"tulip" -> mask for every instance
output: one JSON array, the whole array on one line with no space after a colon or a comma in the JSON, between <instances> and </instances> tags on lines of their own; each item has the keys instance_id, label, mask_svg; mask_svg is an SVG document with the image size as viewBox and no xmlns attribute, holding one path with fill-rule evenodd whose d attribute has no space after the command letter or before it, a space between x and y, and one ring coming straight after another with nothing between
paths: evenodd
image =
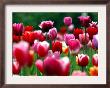
<instances>
[{"instance_id":1,"label":"tulip","mask_svg":"<svg viewBox=\"0 0 110 88\"><path fill-rule=\"evenodd\" d=\"M98 54L94 54L92 58L92 63L94 66L98 66Z\"/></svg>"},{"instance_id":2,"label":"tulip","mask_svg":"<svg viewBox=\"0 0 110 88\"><path fill-rule=\"evenodd\" d=\"M88 35L89 33L89 37L92 41L94 34L95 36L98 32L98 28L94 27L88 27L87 30Z\"/></svg>"},{"instance_id":3,"label":"tulip","mask_svg":"<svg viewBox=\"0 0 110 88\"><path fill-rule=\"evenodd\" d=\"M84 45L87 44L88 44L89 40L89 36L87 32L85 36L85 33L82 34L79 34L79 39L80 43Z\"/></svg>"},{"instance_id":4,"label":"tulip","mask_svg":"<svg viewBox=\"0 0 110 88\"><path fill-rule=\"evenodd\" d=\"M53 52L58 51L61 53L62 53L62 43L59 41L54 41L56 42L52 42L52 50Z\"/></svg>"},{"instance_id":5,"label":"tulip","mask_svg":"<svg viewBox=\"0 0 110 88\"><path fill-rule=\"evenodd\" d=\"M57 29L55 28L51 28L48 33L48 35L49 39L54 40L57 36Z\"/></svg>"},{"instance_id":6,"label":"tulip","mask_svg":"<svg viewBox=\"0 0 110 88\"><path fill-rule=\"evenodd\" d=\"M92 45L93 49L96 49L97 51L98 47L98 35L94 35L92 41Z\"/></svg>"},{"instance_id":7,"label":"tulip","mask_svg":"<svg viewBox=\"0 0 110 88\"><path fill-rule=\"evenodd\" d=\"M16 35L13 35L13 42L19 42L21 39L21 37Z\"/></svg>"},{"instance_id":8,"label":"tulip","mask_svg":"<svg viewBox=\"0 0 110 88\"><path fill-rule=\"evenodd\" d=\"M64 35L67 31L67 28L64 26L60 28L60 34Z\"/></svg>"},{"instance_id":9,"label":"tulip","mask_svg":"<svg viewBox=\"0 0 110 88\"><path fill-rule=\"evenodd\" d=\"M21 66L22 66L26 65L31 66L33 61L33 56L32 52L29 51L29 44L27 42L21 41L19 43L15 43L13 46L13 56L19 64Z\"/></svg>"},{"instance_id":10,"label":"tulip","mask_svg":"<svg viewBox=\"0 0 110 88\"><path fill-rule=\"evenodd\" d=\"M33 44L35 39L34 32L26 31L25 31L22 36L22 39L28 42L32 45Z\"/></svg>"},{"instance_id":11,"label":"tulip","mask_svg":"<svg viewBox=\"0 0 110 88\"><path fill-rule=\"evenodd\" d=\"M79 16L78 18L82 26L87 27L88 27L90 22L91 22L90 16Z\"/></svg>"},{"instance_id":12,"label":"tulip","mask_svg":"<svg viewBox=\"0 0 110 88\"><path fill-rule=\"evenodd\" d=\"M62 45L62 52L67 55L68 55L69 49L65 42L63 40Z\"/></svg>"},{"instance_id":13,"label":"tulip","mask_svg":"<svg viewBox=\"0 0 110 88\"><path fill-rule=\"evenodd\" d=\"M73 56L75 53L75 55L79 53L81 46L80 48L80 44L79 40L75 39L70 39L72 40L69 40L68 44L70 51L70 52Z\"/></svg>"},{"instance_id":14,"label":"tulip","mask_svg":"<svg viewBox=\"0 0 110 88\"><path fill-rule=\"evenodd\" d=\"M72 18L70 17L64 17L64 24L68 26L72 24Z\"/></svg>"},{"instance_id":15,"label":"tulip","mask_svg":"<svg viewBox=\"0 0 110 88\"><path fill-rule=\"evenodd\" d=\"M98 67L94 66L90 68L90 73L89 71L90 76L98 76Z\"/></svg>"},{"instance_id":16,"label":"tulip","mask_svg":"<svg viewBox=\"0 0 110 88\"><path fill-rule=\"evenodd\" d=\"M12 26L13 30L13 34L18 35L22 35L22 34L24 31L24 27L22 23L14 23Z\"/></svg>"},{"instance_id":17,"label":"tulip","mask_svg":"<svg viewBox=\"0 0 110 88\"><path fill-rule=\"evenodd\" d=\"M63 41L64 39L63 40L63 35L61 33L57 33L57 37L56 40Z\"/></svg>"},{"instance_id":18,"label":"tulip","mask_svg":"<svg viewBox=\"0 0 110 88\"><path fill-rule=\"evenodd\" d=\"M38 51L36 53L41 57L45 57L48 53L49 47L49 43L45 41L41 42L40 41L37 45L37 49L34 51Z\"/></svg>"},{"instance_id":19,"label":"tulip","mask_svg":"<svg viewBox=\"0 0 110 88\"><path fill-rule=\"evenodd\" d=\"M24 29L24 31L33 31L34 30L33 26L26 26Z\"/></svg>"},{"instance_id":20,"label":"tulip","mask_svg":"<svg viewBox=\"0 0 110 88\"><path fill-rule=\"evenodd\" d=\"M43 61L39 59L40 60L36 60L35 64L38 69L41 73L44 73L43 62Z\"/></svg>"},{"instance_id":21,"label":"tulip","mask_svg":"<svg viewBox=\"0 0 110 88\"><path fill-rule=\"evenodd\" d=\"M78 61L78 65L83 66L87 66L89 62L89 56L87 55L82 54L78 54L78 56L76 56L76 58Z\"/></svg>"},{"instance_id":22,"label":"tulip","mask_svg":"<svg viewBox=\"0 0 110 88\"><path fill-rule=\"evenodd\" d=\"M52 28L54 23L55 22L49 21L42 21L39 26L43 31L44 32L48 32L48 30Z\"/></svg>"},{"instance_id":23,"label":"tulip","mask_svg":"<svg viewBox=\"0 0 110 88\"><path fill-rule=\"evenodd\" d=\"M78 71L73 71L72 76L87 76L86 72L81 72L80 70Z\"/></svg>"},{"instance_id":24,"label":"tulip","mask_svg":"<svg viewBox=\"0 0 110 88\"><path fill-rule=\"evenodd\" d=\"M70 66L69 58L67 57L63 57L61 60L60 57L57 56L53 54L54 55L48 56L44 59L44 70L46 75L52 75L63 76L67 76L69 74Z\"/></svg>"},{"instance_id":25,"label":"tulip","mask_svg":"<svg viewBox=\"0 0 110 88\"><path fill-rule=\"evenodd\" d=\"M74 39L75 39L75 36L72 34L65 34L64 36L64 40L68 46L68 44L69 40Z\"/></svg>"},{"instance_id":26,"label":"tulip","mask_svg":"<svg viewBox=\"0 0 110 88\"><path fill-rule=\"evenodd\" d=\"M81 29L77 28L73 30L75 31L73 33L76 39L79 39L79 34L83 34L85 32Z\"/></svg>"},{"instance_id":27,"label":"tulip","mask_svg":"<svg viewBox=\"0 0 110 88\"><path fill-rule=\"evenodd\" d=\"M98 29L97 22L93 22L93 20L90 24L90 27L94 27Z\"/></svg>"},{"instance_id":28,"label":"tulip","mask_svg":"<svg viewBox=\"0 0 110 88\"><path fill-rule=\"evenodd\" d=\"M21 69L21 68L18 62L14 60L13 61L12 66L12 70L13 74L19 74Z\"/></svg>"},{"instance_id":29,"label":"tulip","mask_svg":"<svg viewBox=\"0 0 110 88\"><path fill-rule=\"evenodd\" d=\"M68 25L68 30L71 31L73 31L74 27L74 25L72 23L69 27Z\"/></svg>"}]
</instances>

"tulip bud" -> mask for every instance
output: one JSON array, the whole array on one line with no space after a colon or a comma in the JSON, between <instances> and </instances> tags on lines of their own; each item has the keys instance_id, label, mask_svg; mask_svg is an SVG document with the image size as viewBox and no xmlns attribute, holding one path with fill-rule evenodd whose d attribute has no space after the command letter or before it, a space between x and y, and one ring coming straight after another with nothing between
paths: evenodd
<instances>
[{"instance_id":1,"label":"tulip bud","mask_svg":"<svg viewBox=\"0 0 110 88\"><path fill-rule=\"evenodd\" d=\"M72 55L77 54L79 53L81 46L80 48L80 44L79 40L75 39L74 40L72 39L70 40L69 40L68 44L70 51L70 52Z\"/></svg>"},{"instance_id":2,"label":"tulip bud","mask_svg":"<svg viewBox=\"0 0 110 88\"><path fill-rule=\"evenodd\" d=\"M77 56L78 60L78 65L83 66L87 66L89 62L89 56L82 54L78 54L78 58Z\"/></svg>"},{"instance_id":3,"label":"tulip bud","mask_svg":"<svg viewBox=\"0 0 110 88\"><path fill-rule=\"evenodd\" d=\"M64 40L68 46L68 44L69 40L74 39L75 39L75 36L72 34L65 34L64 36Z\"/></svg>"},{"instance_id":4,"label":"tulip bud","mask_svg":"<svg viewBox=\"0 0 110 88\"><path fill-rule=\"evenodd\" d=\"M49 21L42 21L40 25L39 26L43 31L44 32L48 32L48 30L52 28L54 23L55 22Z\"/></svg>"},{"instance_id":5,"label":"tulip bud","mask_svg":"<svg viewBox=\"0 0 110 88\"><path fill-rule=\"evenodd\" d=\"M98 54L94 54L92 58L92 63L94 66L98 66Z\"/></svg>"},{"instance_id":6,"label":"tulip bud","mask_svg":"<svg viewBox=\"0 0 110 88\"><path fill-rule=\"evenodd\" d=\"M16 35L22 35L23 31L24 31L24 27L22 23L15 23L12 25L13 29L13 33Z\"/></svg>"},{"instance_id":7,"label":"tulip bud","mask_svg":"<svg viewBox=\"0 0 110 88\"><path fill-rule=\"evenodd\" d=\"M79 42L80 40L81 44L85 44L84 45L88 43L89 41L89 36L87 32L85 36L85 32L84 34L79 34Z\"/></svg>"},{"instance_id":8,"label":"tulip bud","mask_svg":"<svg viewBox=\"0 0 110 88\"><path fill-rule=\"evenodd\" d=\"M21 69L19 63L18 62L14 60L13 62L12 69L13 74L19 74Z\"/></svg>"},{"instance_id":9,"label":"tulip bud","mask_svg":"<svg viewBox=\"0 0 110 88\"><path fill-rule=\"evenodd\" d=\"M48 33L48 35L49 39L54 40L57 36L57 29L55 28L51 28Z\"/></svg>"},{"instance_id":10,"label":"tulip bud","mask_svg":"<svg viewBox=\"0 0 110 88\"><path fill-rule=\"evenodd\" d=\"M98 35L94 35L92 41L92 45L93 49L96 49L97 51L98 47Z\"/></svg>"},{"instance_id":11,"label":"tulip bud","mask_svg":"<svg viewBox=\"0 0 110 88\"><path fill-rule=\"evenodd\" d=\"M36 53L41 57L45 57L48 53L49 47L49 43L45 41L41 42L39 42L37 46L37 50L34 50L38 52Z\"/></svg>"},{"instance_id":12,"label":"tulip bud","mask_svg":"<svg viewBox=\"0 0 110 88\"><path fill-rule=\"evenodd\" d=\"M98 67L94 66L90 68L90 70L89 74L92 76L98 76Z\"/></svg>"},{"instance_id":13,"label":"tulip bud","mask_svg":"<svg viewBox=\"0 0 110 88\"><path fill-rule=\"evenodd\" d=\"M64 24L68 26L72 24L72 18L70 17L64 17Z\"/></svg>"},{"instance_id":14,"label":"tulip bud","mask_svg":"<svg viewBox=\"0 0 110 88\"><path fill-rule=\"evenodd\" d=\"M33 26L25 26L24 31L33 31L34 30Z\"/></svg>"},{"instance_id":15,"label":"tulip bud","mask_svg":"<svg viewBox=\"0 0 110 88\"><path fill-rule=\"evenodd\" d=\"M90 22L91 22L90 16L79 16L78 18L82 26L87 27L88 27Z\"/></svg>"}]
</instances>

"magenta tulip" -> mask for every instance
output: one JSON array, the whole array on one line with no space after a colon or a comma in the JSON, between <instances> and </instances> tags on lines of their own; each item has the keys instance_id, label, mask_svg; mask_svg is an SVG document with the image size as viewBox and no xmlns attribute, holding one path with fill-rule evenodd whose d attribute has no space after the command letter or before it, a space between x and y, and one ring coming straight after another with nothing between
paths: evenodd
<instances>
[{"instance_id":1,"label":"magenta tulip","mask_svg":"<svg viewBox=\"0 0 110 88\"><path fill-rule=\"evenodd\" d=\"M68 26L72 24L72 18L70 17L64 17L64 24Z\"/></svg>"}]
</instances>

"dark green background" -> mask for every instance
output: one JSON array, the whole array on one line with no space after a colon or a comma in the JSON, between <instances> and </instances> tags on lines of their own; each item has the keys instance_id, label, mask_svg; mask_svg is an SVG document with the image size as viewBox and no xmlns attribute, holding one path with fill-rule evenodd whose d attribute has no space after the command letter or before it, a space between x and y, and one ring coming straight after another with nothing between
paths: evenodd
<instances>
[{"instance_id":1,"label":"dark green background","mask_svg":"<svg viewBox=\"0 0 110 88\"><path fill-rule=\"evenodd\" d=\"M43 21L49 20L54 21L54 26L59 30L61 26L64 26L63 19L64 17L68 16L72 17L74 26L76 27L74 28L78 27L81 27L80 22L79 24L78 16L81 16L82 13L71 12L65 13L67 12L13 12L13 23L23 23L26 27L27 25L31 25L36 29L41 29L37 26ZM98 20L98 13L96 12L90 12L92 13L87 13L89 17L90 16L92 20L93 21L97 22Z\"/></svg>"}]
</instances>

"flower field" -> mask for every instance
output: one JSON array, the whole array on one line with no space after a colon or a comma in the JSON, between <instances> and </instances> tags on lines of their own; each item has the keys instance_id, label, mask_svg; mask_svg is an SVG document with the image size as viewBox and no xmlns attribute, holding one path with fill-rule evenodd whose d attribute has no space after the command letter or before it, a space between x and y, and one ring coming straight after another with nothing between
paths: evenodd
<instances>
[{"instance_id":1,"label":"flower field","mask_svg":"<svg viewBox=\"0 0 110 88\"><path fill-rule=\"evenodd\" d=\"M13 75L26 76L98 76L98 21L98 15L95 13L13 13L13 22L12 26L13 34L12 38L13 40L13 52L12 69Z\"/></svg>"}]
</instances>

